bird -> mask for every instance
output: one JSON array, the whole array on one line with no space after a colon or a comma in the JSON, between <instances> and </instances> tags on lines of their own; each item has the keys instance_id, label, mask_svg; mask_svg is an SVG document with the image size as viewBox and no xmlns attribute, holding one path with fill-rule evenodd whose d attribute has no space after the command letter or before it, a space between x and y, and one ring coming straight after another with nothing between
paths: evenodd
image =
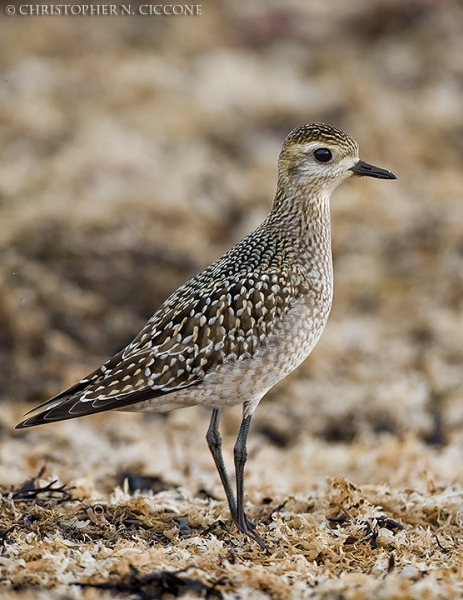
<instances>
[{"instance_id":1,"label":"bird","mask_svg":"<svg viewBox=\"0 0 463 600\"><path fill-rule=\"evenodd\" d=\"M256 542L265 551L268 547L256 531L257 525L247 517L244 507L244 471L247 458L247 440L253 414L263 396L275 385L300 365L311 352L322 334L332 305L333 275L331 242L330 197L335 188L352 176L392 180L397 178L393 173L360 160L358 143L340 128L322 123L310 123L295 128L286 136L278 160L277 188L269 214L257 228L215 262L181 286L162 304L131 343L93 372L62 392L28 412L16 428L21 429L111 410L164 412L194 405L207 407L212 411L206 439L226 495L232 520L240 531ZM235 490L224 463L219 425L222 409L242 404L242 418L234 448Z\"/></svg>"}]
</instances>

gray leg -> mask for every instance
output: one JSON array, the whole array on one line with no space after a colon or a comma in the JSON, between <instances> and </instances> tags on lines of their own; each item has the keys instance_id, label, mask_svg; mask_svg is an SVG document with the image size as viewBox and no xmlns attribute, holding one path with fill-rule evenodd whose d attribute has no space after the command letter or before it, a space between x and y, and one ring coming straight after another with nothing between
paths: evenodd
<instances>
[{"instance_id":1,"label":"gray leg","mask_svg":"<svg viewBox=\"0 0 463 600\"><path fill-rule=\"evenodd\" d=\"M224 462L221 448L222 444L222 439L218 429L220 417L220 409L213 409L210 424L206 436L207 442L215 463L226 494L232 518L239 530L253 539L258 543L263 550L267 550L266 546L259 536L254 531L254 525L246 516L244 512L244 469L247 457L246 442L251 420L251 416L243 418L234 449L235 467L237 490L237 499L236 499Z\"/></svg>"},{"instance_id":2,"label":"gray leg","mask_svg":"<svg viewBox=\"0 0 463 600\"><path fill-rule=\"evenodd\" d=\"M236 521L237 505L234 492L228 476L224 462L221 448L222 444L222 439L218 429L220 417L220 409L213 409L210 424L206 435L206 439L221 479L227 498L231 514L234 521Z\"/></svg>"},{"instance_id":3,"label":"gray leg","mask_svg":"<svg viewBox=\"0 0 463 600\"><path fill-rule=\"evenodd\" d=\"M236 479L237 496L236 509L236 514L232 516L235 523L240 530L258 543L263 550L267 550L266 546L262 539L255 533L253 524L247 518L244 511L244 469L247 458L247 449L246 445L252 416L251 415L243 417L234 449L234 455Z\"/></svg>"}]
</instances>

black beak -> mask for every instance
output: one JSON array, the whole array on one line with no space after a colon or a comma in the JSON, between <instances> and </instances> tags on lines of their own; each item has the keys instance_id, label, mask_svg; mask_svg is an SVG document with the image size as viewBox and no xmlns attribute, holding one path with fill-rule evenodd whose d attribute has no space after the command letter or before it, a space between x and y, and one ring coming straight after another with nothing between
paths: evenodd
<instances>
[{"instance_id":1,"label":"black beak","mask_svg":"<svg viewBox=\"0 0 463 600\"><path fill-rule=\"evenodd\" d=\"M367 176L382 179L387 179L392 180L397 179L395 175L391 172L387 170L371 165L361 160L360 160L350 169L356 176Z\"/></svg>"}]
</instances>

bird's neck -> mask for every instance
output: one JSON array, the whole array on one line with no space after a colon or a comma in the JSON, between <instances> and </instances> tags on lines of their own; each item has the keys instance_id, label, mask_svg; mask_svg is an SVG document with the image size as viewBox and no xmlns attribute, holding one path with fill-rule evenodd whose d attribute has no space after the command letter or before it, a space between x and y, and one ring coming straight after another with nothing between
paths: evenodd
<instances>
[{"instance_id":1,"label":"bird's neck","mask_svg":"<svg viewBox=\"0 0 463 600\"><path fill-rule=\"evenodd\" d=\"M288 190L287 186L278 187L272 208L268 218L269 225L279 228L294 244L300 252L310 248L311 254L315 251L331 255L331 226L329 202L330 190L319 190L315 194L312 187L308 185L293 186Z\"/></svg>"}]
</instances>

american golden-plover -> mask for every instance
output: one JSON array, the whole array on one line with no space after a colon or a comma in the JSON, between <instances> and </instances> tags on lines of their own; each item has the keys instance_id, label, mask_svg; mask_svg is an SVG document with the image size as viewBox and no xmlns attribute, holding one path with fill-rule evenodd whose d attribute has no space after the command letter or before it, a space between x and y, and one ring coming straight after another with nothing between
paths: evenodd
<instances>
[{"instance_id":1,"label":"american golden-plover","mask_svg":"<svg viewBox=\"0 0 463 600\"><path fill-rule=\"evenodd\" d=\"M295 369L309 354L321 336L331 308L333 283L329 200L332 191L343 181L353 175L395 180L391 172L361 161L358 156L358 144L342 130L326 124L314 123L295 128L286 138L279 157L277 190L270 213L261 225L217 261L183 285L167 299L128 346L87 377L35 409L40 411L17 424L18 429L110 410L150 411L159 412L195 405L211 407L212 415L206 438L226 494L232 518L239 530L266 548L244 510L244 469L247 456L246 444L252 416L259 402L269 389ZM226 470L222 454L219 421L222 408L243 404L243 417L234 449L236 495Z\"/></svg>"}]
</instances>

